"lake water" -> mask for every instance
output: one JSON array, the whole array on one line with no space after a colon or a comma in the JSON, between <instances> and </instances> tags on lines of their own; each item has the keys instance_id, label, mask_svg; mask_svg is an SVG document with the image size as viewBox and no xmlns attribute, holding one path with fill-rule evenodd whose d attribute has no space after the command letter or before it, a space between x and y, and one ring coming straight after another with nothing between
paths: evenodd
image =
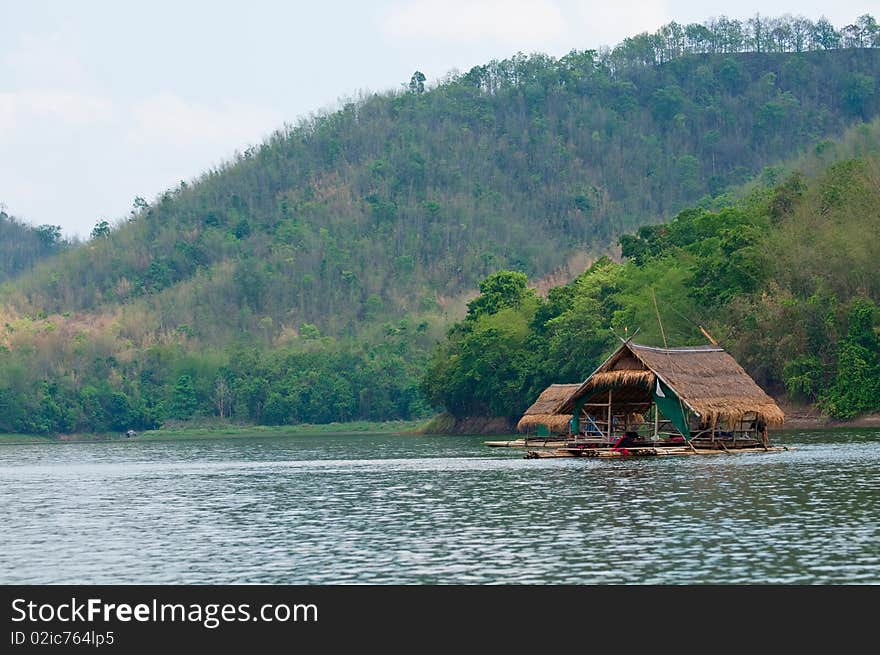
<instances>
[{"instance_id":1,"label":"lake water","mask_svg":"<svg viewBox=\"0 0 880 655\"><path fill-rule=\"evenodd\" d=\"M522 459L522 450L485 448L482 437L320 436L0 446L0 583L797 583L880 583L880 430L785 432L773 441L796 449L781 453L620 460Z\"/></svg>"}]
</instances>

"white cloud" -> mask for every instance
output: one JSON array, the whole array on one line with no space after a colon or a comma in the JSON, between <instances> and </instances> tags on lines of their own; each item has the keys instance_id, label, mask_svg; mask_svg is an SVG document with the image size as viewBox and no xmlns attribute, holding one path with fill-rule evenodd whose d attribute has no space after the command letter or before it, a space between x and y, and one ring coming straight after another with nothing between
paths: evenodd
<instances>
[{"instance_id":1,"label":"white cloud","mask_svg":"<svg viewBox=\"0 0 880 655\"><path fill-rule=\"evenodd\" d=\"M381 26L386 35L399 38L465 42L492 40L521 47L549 41L565 33L566 28L562 13L555 2L547 0L416 0L411 2L394 6L383 16Z\"/></svg>"},{"instance_id":2,"label":"white cloud","mask_svg":"<svg viewBox=\"0 0 880 655\"><path fill-rule=\"evenodd\" d=\"M152 145L164 143L181 146L216 145L227 147L257 142L273 128L281 126L283 117L276 111L240 102L227 102L217 108L188 102L171 93L161 93L138 103L132 109L131 126L127 134L127 142L133 145Z\"/></svg>"},{"instance_id":3,"label":"white cloud","mask_svg":"<svg viewBox=\"0 0 880 655\"><path fill-rule=\"evenodd\" d=\"M71 126L79 126L105 122L113 117L114 111L113 103L105 98L85 94L51 90L22 90L20 91L0 93L0 135L13 128L20 122L27 122L47 119L53 122Z\"/></svg>"},{"instance_id":4,"label":"white cloud","mask_svg":"<svg viewBox=\"0 0 880 655\"><path fill-rule=\"evenodd\" d=\"M14 94L0 94L0 139L5 132L14 128L15 124L15 103L13 98L11 96Z\"/></svg>"}]
</instances>

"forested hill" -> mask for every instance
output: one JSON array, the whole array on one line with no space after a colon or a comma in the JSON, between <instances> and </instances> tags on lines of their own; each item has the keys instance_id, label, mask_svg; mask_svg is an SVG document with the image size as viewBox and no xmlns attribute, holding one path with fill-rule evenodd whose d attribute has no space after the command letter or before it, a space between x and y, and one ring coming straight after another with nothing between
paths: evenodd
<instances>
[{"instance_id":1,"label":"forested hill","mask_svg":"<svg viewBox=\"0 0 880 655\"><path fill-rule=\"evenodd\" d=\"M880 66L880 49L857 48L793 53L684 54L659 64L643 63L644 53L626 43L606 56L577 51L558 60L540 55L517 57L475 68L426 91L416 75L407 92L373 96L274 135L267 142L244 152L236 161L166 193L151 205L138 201L134 220L53 262L19 284L12 296L16 307L29 313L89 310L146 298L150 316L161 316L161 329L186 325L202 339L219 344L243 330L270 337L313 323L323 334L352 334L370 320L438 310L437 303L474 288L482 277L501 268L517 269L535 278L562 266L573 252L606 253L623 231L663 220L707 194L716 195L821 138L836 135L852 122L873 117L880 109L876 80Z\"/></svg>"},{"instance_id":2,"label":"forested hill","mask_svg":"<svg viewBox=\"0 0 880 655\"><path fill-rule=\"evenodd\" d=\"M0 282L32 269L40 261L67 249L71 244L63 240L60 226L44 225L33 227L0 210Z\"/></svg>"},{"instance_id":3,"label":"forested hill","mask_svg":"<svg viewBox=\"0 0 880 655\"><path fill-rule=\"evenodd\" d=\"M666 26L654 35L640 35L607 52L575 51L561 58L519 55L454 75L432 87L416 72L404 90L366 97L277 133L225 165L148 202L138 198L131 216L116 226L98 224L87 243L68 250L7 282L0 292L0 430L46 432L153 425L167 419L212 416L265 423L404 418L430 411L418 387L429 350L486 276L504 268L521 271L533 279L614 250L621 233L668 220L684 207L718 198L759 173L772 182L778 162L841 134L850 125L880 115L880 31L870 16L839 32L823 21L813 24L719 21L703 26Z\"/></svg>"}]
</instances>

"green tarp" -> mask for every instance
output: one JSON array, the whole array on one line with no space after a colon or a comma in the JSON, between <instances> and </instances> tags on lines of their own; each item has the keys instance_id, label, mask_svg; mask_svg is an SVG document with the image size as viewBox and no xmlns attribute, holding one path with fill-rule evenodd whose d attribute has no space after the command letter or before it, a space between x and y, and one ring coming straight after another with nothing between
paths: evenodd
<instances>
[{"instance_id":1,"label":"green tarp","mask_svg":"<svg viewBox=\"0 0 880 655\"><path fill-rule=\"evenodd\" d=\"M690 435L685 408L679 399L669 387L657 379L653 391L653 398L661 414L671 421L676 428L689 440Z\"/></svg>"}]
</instances>

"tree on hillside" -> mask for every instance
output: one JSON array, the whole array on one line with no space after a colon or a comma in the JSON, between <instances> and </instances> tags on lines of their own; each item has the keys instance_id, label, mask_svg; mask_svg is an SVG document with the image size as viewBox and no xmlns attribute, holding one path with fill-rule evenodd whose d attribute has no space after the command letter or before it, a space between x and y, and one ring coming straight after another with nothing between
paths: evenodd
<instances>
[{"instance_id":1,"label":"tree on hillside","mask_svg":"<svg viewBox=\"0 0 880 655\"><path fill-rule=\"evenodd\" d=\"M466 320L474 321L482 316L496 313L506 308L517 309L527 300L533 300L535 296L534 291L527 288L528 278L524 273L509 271L500 271L491 275L479 284L480 295L468 303Z\"/></svg>"},{"instance_id":2,"label":"tree on hillside","mask_svg":"<svg viewBox=\"0 0 880 655\"><path fill-rule=\"evenodd\" d=\"M831 415L843 419L851 418L861 413L877 410L880 406L880 341L875 328L878 313L876 305L868 300L858 300L853 304L848 317L848 331L846 337L839 344L837 375L830 389L821 399L820 403Z\"/></svg>"},{"instance_id":3,"label":"tree on hillside","mask_svg":"<svg viewBox=\"0 0 880 655\"><path fill-rule=\"evenodd\" d=\"M171 398L170 411L172 418L183 419L191 418L195 412L198 406L198 400L193 380L190 375L183 375L178 378L173 390Z\"/></svg>"},{"instance_id":4,"label":"tree on hillside","mask_svg":"<svg viewBox=\"0 0 880 655\"><path fill-rule=\"evenodd\" d=\"M412 76L409 84L409 88L410 92L418 94L424 93L425 89L425 85L426 77L421 71L416 71Z\"/></svg>"},{"instance_id":5,"label":"tree on hillside","mask_svg":"<svg viewBox=\"0 0 880 655\"><path fill-rule=\"evenodd\" d=\"M36 233L42 244L47 251L54 252L59 250L63 245L62 231L60 226L44 224L36 227Z\"/></svg>"},{"instance_id":6,"label":"tree on hillside","mask_svg":"<svg viewBox=\"0 0 880 655\"><path fill-rule=\"evenodd\" d=\"M107 220L103 220L98 223L94 227L91 232L90 237L93 240L106 238L110 236L111 230L110 225Z\"/></svg>"}]
</instances>

